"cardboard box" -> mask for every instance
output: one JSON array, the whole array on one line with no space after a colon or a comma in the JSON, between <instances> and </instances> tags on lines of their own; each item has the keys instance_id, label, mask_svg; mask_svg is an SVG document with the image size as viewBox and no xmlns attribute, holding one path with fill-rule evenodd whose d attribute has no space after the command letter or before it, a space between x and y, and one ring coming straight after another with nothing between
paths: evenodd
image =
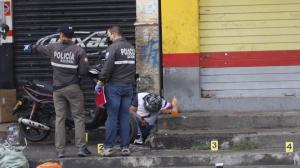
<instances>
[{"instance_id":1,"label":"cardboard box","mask_svg":"<svg viewBox=\"0 0 300 168\"><path fill-rule=\"evenodd\" d=\"M16 115L15 117L12 113L14 107L16 103L16 90L14 89L0 89L0 123L4 123L9 122L16 121Z\"/></svg>"}]
</instances>

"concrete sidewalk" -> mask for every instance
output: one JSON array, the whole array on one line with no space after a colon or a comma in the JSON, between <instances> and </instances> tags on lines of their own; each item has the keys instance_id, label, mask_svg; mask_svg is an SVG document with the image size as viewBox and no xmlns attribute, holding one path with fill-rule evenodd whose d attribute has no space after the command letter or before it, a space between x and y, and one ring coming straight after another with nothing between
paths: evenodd
<instances>
[{"instance_id":1,"label":"concrete sidewalk","mask_svg":"<svg viewBox=\"0 0 300 168\"><path fill-rule=\"evenodd\" d=\"M283 168L300 167L300 154L296 149L296 153L285 153L284 148L276 149L272 148L268 149L245 151L230 151L220 150L217 152L212 152L208 150L191 150L193 149L185 150L154 150L144 146L131 145L132 156L126 157L122 157L118 146L116 146L116 152L113 157L103 157L97 154L97 143L103 143L103 138L101 138L102 133L101 129L94 132L90 139L88 147L92 152L92 156L84 158L77 157L77 149L74 145L73 140L72 143L67 145L66 152L66 158L60 159L56 158L53 140L53 136L51 136L45 141L37 143L29 142L27 147L24 151L25 156L29 161L31 168L36 168L37 165L49 161L59 162L65 168L75 168L73 167L82 168L86 167L93 168L119 168L123 167L140 168L156 167L161 168L165 167L174 168L179 168L188 167L193 168L197 167L202 168L213 168L215 163L224 163L224 168L272 168L270 167L279 168ZM3 128L4 132L9 124L6 124ZM172 139L172 141L180 141L177 139Z\"/></svg>"},{"instance_id":2,"label":"concrete sidewalk","mask_svg":"<svg viewBox=\"0 0 300 168\"><path fill-rule=\"evenodd\" d=\"M60 159L56 159L54 144L52 140L36 143L30 142L24 152L24 153L30 164L30 168L36 168L37 165L49 161L59 162L64 168L122 168L126 167L135 168L147 168L151 167L160 168L214 168L215 163L224 163L224 168L291 168L300 167L300 153L296 151L295 153L287 153L282 149L269 149L245 151L227 151L221 150L216 152L212 152L208 150L153 150L148 147L142 146L131 145L130 148L132 152L132 155L128 157L122 157L118 146L116 146L116 152L113 157L103 157L97 154L97 143L104 143L101 141L90 141L88 147L92 152L92 156L84 158L77 157L77 149L74 145L74 143L68 144L66 150L66 158ZM10 124L6 124L5 128Z\"/></svg>"},{"instance_id":3,"label":"concrete sidewalk","mask_svg":"<svg viewBox=\"0 0 300 168\"><path fill-rule=\"evenodd\" d=\"M119 151L112 157L103 157L97 154L97 144L93 144L89 145L89 149L93 152L92 156L83 158L77 157L77 150L73 145L69 145L66 150L66 158L61 159L57 159L55 155L54 144L43 144L38 145L29 145L23 152L30 162L31 168L35 168L38 164L50 161L60 162L63 168L83 167L94 168L115 168L128 167L135 168L158 167L201 167L199 166L214 167L214 163L224 163L224 167L241 166L248 166L244 168L259 167L263 168L262 165L269 165L264 167L268 168L272 165L277 165L278 168L282 165L282 168L287 166L294 167L300 167L300 153L285 153L284 151L276 149L264 150L240 151L220 151L216 152L197 150L151 150L150 148L131 145L132 156L124 157L121 156L118 148L115 149Z\"/></svg>"},{"instance_id":4,"label":"concrete sidewalk","mask_svg":"<svg viewBox=\"0 0 300 168\"><path fill-rule=\"evenodd\" d=\"M74 145L74 135L72 131L67 137L71 142L66 149L66 158L61 159L57 159L55 153L54 140L53 131L45 141L37 143L30 142L24 152L29 161L32 168L36 168L36 166L47 161L51 161L60 162L63 168L121 168L125 167L136 168L147 168L152 167L161 168L166 167L181 168L185 167L196 168L194 167L205 168L214 167L215 163L224 163L224 168L272 168L283 168L300 167L300 156L299 145L300 137L299 112L282 112L254 113L185 113L180 117L162 116L158 121L158 130L148 139L153 148L157 144L164 147L154 149L149 147L145 147L131 145L132 156L126 157L121 157L120 150L116 145L116 152L113 157L103 157L97 154L97 143L103 143L104 137L104 129L100 128L89 132L89 148L93 153L91 157L81 158L77 156L77 149ZM245 148L239 148L240 152L233 148L223 148L223 140L227 140L229 145L237 140L248 142L244 147L252 143L259 146L256 148L247 148L252 150L244 150ZM220 147L218 152L212 152L209 150L200 150L203 149L209 149L211 139L218 139ZM294 142L294 153L285 153L285 144L288 140Z\"/></svg>"}]
</instances>

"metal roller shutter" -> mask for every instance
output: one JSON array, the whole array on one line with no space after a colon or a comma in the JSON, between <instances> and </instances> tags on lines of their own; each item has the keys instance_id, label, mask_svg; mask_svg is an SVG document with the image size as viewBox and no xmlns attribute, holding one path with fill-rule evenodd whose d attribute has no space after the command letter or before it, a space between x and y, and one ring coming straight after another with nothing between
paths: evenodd
<instances>
[{"instance_id":1,"label":"metal roller shutter","mask_svg":"<svg viewBox=\"0 0 300 168\"><path fill-rule=\"evenodd\" d=\"M105 48L103 41L99 41L100 37L94 36L86 38L94 32L106 30L108 26L113 24L120 25L124 32L124 36L131 42L134 43L135 39L135 32L134 23L136 19L136 4L135 0L53 0L49 1L33 0L13 0L14 14L14 40L15 38L14 46L15 66L17 87L19 87L17 94L19 97L22 93L19 83L22 79L33 80L52 80L52 70L49 59L39 55L31 56L22 53L23 45L35 43L43 37L57 33L57 28L62 24L66 22L71 23L74 27L76 31L84 31L85 33L76 34L76 41L79 42L87 38L80 46L84 47L87 53L104 50ZM85 95L86 106L90 107L94 107L93 85L90 80L84 79L82 82ZM99 56L89 56L90 64L96 64ZM43 44L49 43L49 40L57 40L58 36L54 36Z\"/></svg>"},{"instance_id":2,"label":"metal roller shutter","mask_svg":"<svg viewBox=\"0 0 300 168\"><path fill-rule=\"evenodd\" d=\"M275 1L269 0L245 0L241 1L231 0L200 0L200 38L201 64L200 77L202 93L202 97L211 98L246 97L299 97L300 93L300 80L299 76L300 72L300 31L299 27L300 23L300 5L298 0L279 0Z\"/></svg>"}]
</instances>

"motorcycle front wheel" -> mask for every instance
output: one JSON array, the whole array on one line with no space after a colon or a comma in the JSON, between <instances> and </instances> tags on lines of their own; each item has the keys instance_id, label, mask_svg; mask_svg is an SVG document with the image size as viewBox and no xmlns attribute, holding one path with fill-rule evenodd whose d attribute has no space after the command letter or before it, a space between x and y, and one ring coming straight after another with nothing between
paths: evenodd
<instances>
[{"instance_id":1,"label":"motorcycle front wheel","mask_svg":"<svg viewBox=\"0 0 300 168\"><path fill-rule=\"evenodd\" d=\"M41 141L45 139L49 136L50 132L50 130L43 130L25 125L23 123L19 123L19 125L20 133L28 140L33 142L37 142ZM49 119L50 118L46 116L42 116L42 115L38 113L40 112L36 113L35 114L31 120L38 122L45 125L49 126L50 122ZM29 119L30 115L30 112L26 112L20 115L18 116L24 118Z\"/></svg>"}]
</instances>

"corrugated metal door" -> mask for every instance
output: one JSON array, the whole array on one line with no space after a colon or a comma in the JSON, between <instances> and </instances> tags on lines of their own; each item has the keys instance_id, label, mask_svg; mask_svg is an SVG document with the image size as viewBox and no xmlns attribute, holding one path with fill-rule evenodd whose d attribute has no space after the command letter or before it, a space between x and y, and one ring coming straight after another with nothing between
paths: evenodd
<instances>
[{"instance_id":1,"label":"corrugated metal door","mask_svg":"<svg viewBox=\"0 0 300 168\"><path fill-rule=\"evenodd\" d=\"M58 36L54 35L50 37L43 38L43 37L57 33L57 28L62 24L66 22L73 25L77 32L75 41L80 43L80 46L85 48L88 54L89 53L105 49L105 38L102 36L98 36L93 32L105 31L110 24L120 25L124 32L124 36L131 42L134 43L135 39L134 37L135 33L134 23L136 19L136 4L135 0L53 0L49 1L33 0L13 0L14 13L15 41L14 45L15 51L14 53L15 57L16 81L18 86L20 80L27 79L31 80L35 79L44 80L52 80L52 72L49 59L38 55L30 56L22 53L23 44L35 43L40 40L44 44L51 42L57 41ZM86 105L90 107L94 106L94 99L92 95L93 91L93 85L90 80L85 79L82 83L83 83L85 94ZM91 64L96 64L99 56L88 57ZM22 94L19 88L18 95Z\"/></svg>"},{"instance_id":2,"label":"corrugated metal door","mask_svg":"<svg viewBox=\"0 0 300 168\"><path fill-rule=\"evenodd\" d=\"M231 0L200 0L200 41L201 63L201 77L200 77L202 93L202 97L273 97L296 96L300 96L300 10L300 5L298 0L246 0L241 1Z\"/></svg>"}]
</instances>

